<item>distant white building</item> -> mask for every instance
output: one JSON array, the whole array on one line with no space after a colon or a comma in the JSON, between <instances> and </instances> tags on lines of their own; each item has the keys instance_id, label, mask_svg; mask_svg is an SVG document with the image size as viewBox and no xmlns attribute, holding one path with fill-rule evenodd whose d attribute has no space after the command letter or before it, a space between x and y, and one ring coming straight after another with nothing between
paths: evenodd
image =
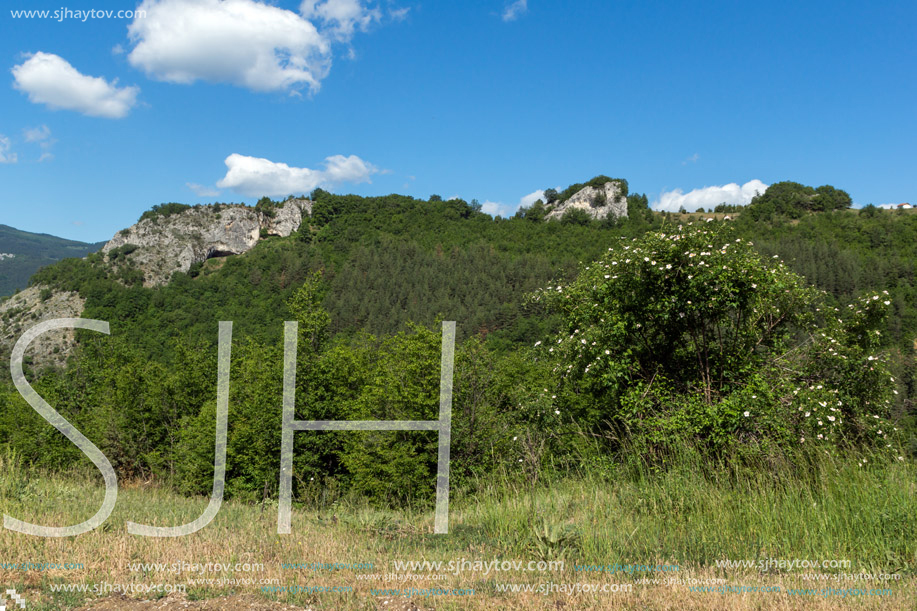
<instances>
[{"instance_id":1,"label":"distant white building","mask_svg":"<svg viewBox=\"0 0 917 611\"><path fill-rule=\"evenodd\" d=\"M912 209L913 207L911 204L907 203L901 203L896 206L896 209L902 210L907 209Z\"/></svg>"}]
</instances>

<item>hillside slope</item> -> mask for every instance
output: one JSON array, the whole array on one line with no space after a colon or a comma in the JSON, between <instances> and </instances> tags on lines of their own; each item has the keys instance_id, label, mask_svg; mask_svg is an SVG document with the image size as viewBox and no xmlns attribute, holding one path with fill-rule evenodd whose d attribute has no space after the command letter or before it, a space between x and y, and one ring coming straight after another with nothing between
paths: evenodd
<instances>
[{"instance_id":1,"label":"hillside slope","mask_svg":"<svg viewBox=\"0 0 917 611\"><path fill-rule=\"evenodd\" d=\"M0 297L11 295L17 291L27 287L29 278L40 268L69 257L83 257L100 249L104 242L93 244L59 238L52 235L26 232L0 223Z\"/></svg>"}]
</instances>

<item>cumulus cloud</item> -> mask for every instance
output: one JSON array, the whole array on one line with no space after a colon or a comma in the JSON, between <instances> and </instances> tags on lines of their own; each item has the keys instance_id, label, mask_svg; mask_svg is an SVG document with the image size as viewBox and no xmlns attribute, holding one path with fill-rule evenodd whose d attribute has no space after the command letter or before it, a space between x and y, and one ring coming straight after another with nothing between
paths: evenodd
<instances>
[{"instance_id":1,"label":"cumulus cloud","mask_svg":"<svg viewBox=\"0 0 917 611\"><path fill-rule=\"evenodd\" d=\"M199 197L215 197L219 195L220 191L213 188L209 187L196 183L187 182L186 186Z\"/></svg>"},{"instance_id":2,"label":"cumulus cloud","mask_svg":"<svg viewBox=\"0 0 917 611\"><path fill-rule=\"evenodd\" d=\"M320 186L329 186L345 182L356 183L371 182L370 177L379 171L376 167L354 155L347 156L337 155L326 158L324 170L292 167L284 163L274 162L267 159L233 154L224 159L228 169L226 175L216 183L219 188L230 188L244 195L255 197L285 195L292 193L307 193Z\"/></svg>"},{"instance_id":3,"label":"cumulus cloud","mask_svg":"<svg viewBox=\"0 0 917 611\"><path fill-rule=\"evenodd\" d=\"M82 74L63 58L54 54L39 52L31 56L23 63L13 67L14 87L27 94L31 102L44 104L53 109L62 109L73 110L89 116L109 118L124 118L135 104L140 88L134 86L118 87L116 79L110 83L103 78L89 76Z\"/></svg>"},{"instance_id":4,"label":"cumulus cloud","mask_svg":"<svg viewBox=\"0 0 917 611\"><path fill-rule=\"evenodd\" d=\"M734 205L747 205L756 194L765 192L768 186L756 178L740 186L736 182L721 186L713 186L695 189L685 194L680 188L662 193L658 201L654 202L652 208L662 211L676 212L683 207L687 211L692 212L701 207L708 209L722 203Z\"/></svg>"},{"instance_id":5,"label":"cumulus cloud","mask_svg":"<svg viewBox=\"0 0 917 611\"><path fill-rule=\"evenodd\" d=\"M502 15L502 19L507 22L516 20L518 17L527 12L527 0L516 0L509 4Z\"/></svg>"},{"instance_id":6,"label":"cumulus cloud","mask_svg":"<svg viewBox=\"0 0 917 611\"><path fill-rule=\"evenodd\" d=\"M11 151L11 144L9 139L0 133L0 164L16 163L18 159L17 154Z\"/></svg>"},{"instance_id":7,"label":"cumulus cloud","mask_svg":"<svg viewBox=\"0 0 917 611\"><path fill-rule=\"evenodd\" d=\"M134 46L128 56L129 62L155 79L175 83L190 84L199 80L234 84L257 91L293 90L305 86L316 92L330 65L330 44L311 22L293 12L251 0L145 0L135 12L146 11L146 18L136 18L128 27L128 35Z\"/></svg>"},{"instance_id":8,"label":"cumulus cloud","mask_svg":"<svg viewBox=\"0 0 917 611\"><path fill-rule=\"evenodd\" d=\"M147 12L144 18L136 17L127 30L133 47L127 60L156 80L185 84L201 81L232 84L260 92L281 91L295 92L305 87L314 94L332 67L332 42L348 42L357 31L367 31L372 24L381 21L381 10L365 6L361 0L303 0L298 13L254 0L145 0L134 13Z\"/></svg>"},{"instance_id":9,"label":"cumulus cloud","mask_svg":"<svg viewBox=\"0 0 917 611\"><path fill-rule=\"evenodd\" d=\"M532 205L536 201L539 199L544 200L544 190L537 190L522 197L519 203L519 207L528 207Z\"/></svg>"},{"instance_id":10,"label":"cumulus cloud","mask_svg":"<svg viewBox=\"0 0 917 611\"><path fill-rule=\"evenodd\" d=\"M529 207L539 199L544 199L544 190L537 190L526 195L522 196L517 204L506 204L489 200L482 203L481 208L482 212L495 216L499 215L504 217L508 217L515 213L520 207Z\"/></svg>"},{"instance_id":11,"label":"cumulus cloud","mask_svg":"<svg viewBox=\"0 0 917 611\"><path fill-rule=\"evenodd\" d=\"M304 18L319 20L323 25L322 31L330 33L337 41L348 42L357 30L366 32L373 23L381 21L381 12L376 8L367 8L358 0L305 0L301 3L300 12Z\"/></svg>"}]
</instances>

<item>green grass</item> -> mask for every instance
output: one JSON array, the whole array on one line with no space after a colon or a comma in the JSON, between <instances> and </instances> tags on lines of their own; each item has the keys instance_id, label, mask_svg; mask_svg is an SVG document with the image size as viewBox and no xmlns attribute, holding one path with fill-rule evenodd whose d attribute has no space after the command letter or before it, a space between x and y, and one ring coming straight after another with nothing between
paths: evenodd
<instances>
[{"instance_id":1,"label":"green grass","mask_svg":"<svg viewBox=\"0 0 917 611\"><path fill-rule=\"evenodd\" d=\"M670 466L662 472L635 458L571 476L545 475L532 492L520 474L509 473L480 484L474 493L453 490L449 536L432 535L432 511L372 508L358 499L338 496L295 508L292 536L276 536L276 502L256 505L227 500L213 523L194 535L171 540L128 536L124 528L125 520L158 524L178 524L194 519L206 505L206 498L184 498L158 487L124 486L116 510L102 529L68 540L49 540L0 531L0 561L84 562L84 571L23 575L0 570L0 583L30 592L31 609L69 609L81 602L77 594L50 594L49 582L175 582L175 575L130 573L126 562L264 562L266 575L287 583L354 585L358 592L344 595L262 595L267 598L328 609L376 609L368 588L385 586L357 580L352 572L319 575L279 569L282 562L374 562L377 572L393 571L391 560L558 560L566 560L566 571L557 574L459 575L446 583L452 587L474 587L483 594L472 600L439 599L435 608L491 608L515 602L494 591L493 581L596 581L600 576L574 572L573 564L679 564L681 576L724 577L731 584L779 584L785 587L814 587L797 579L802 570L762 575L755 570L716 568L716 560L829 559L851 560L847 573L900 573L903 580L890 583L897 596L885 599L821 601L845 608L914 608L917 559L917 464L885 454L834 456L811 452L804 466L775 462L728 468L688 451L669 458ZM10 455L0 458L0 510L22 519L50 524L76 523L93 514L103 495L99 476L35 474ZM652 593L645 593L647 608L704 608L687 589L668 588L656 604ZM188 587L189 600L236 593L257 593L258 588ZM784 596L787 609L814 601ZM653 575L641 574L601 577L620 582ZM736 608L748 608L746 598L735 597ZM533 601L512 608L539 608Z\"/></svg>"}]
</instances>

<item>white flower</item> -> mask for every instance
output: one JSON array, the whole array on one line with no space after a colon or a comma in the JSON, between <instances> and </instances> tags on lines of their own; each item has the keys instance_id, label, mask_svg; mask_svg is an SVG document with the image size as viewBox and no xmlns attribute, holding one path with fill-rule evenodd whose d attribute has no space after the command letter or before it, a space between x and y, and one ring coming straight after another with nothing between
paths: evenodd
<instances>
[{"instance_id":1,"label":"white flower","mask_svg":"<svg viewBox=\"0 0 917 611\"><path fill-rule=\"evenodd\" d=\"M750 416L750 412L749 411L745 411L744 414L745 417L749 417Z\"/></svg>"},{"instance_id":2,"label":"white flower","mask_svg":"<svg viewBox=\"0 0 917 611\"><path fill-rule=\"evenodd\" d=\"M555 414L559 415L560 413L560 411L559 410L555 410Z\"/></svg>"},{"instance_id":3,"label":"white flower","mask_svg":"<svg viewBox=\"0 0 917 611\"><path fill-rule=\"evenodd\" d=\"M534 345L535 347L539 346L542 342L541 341L537 341Z\"/></svg>"},{"instance_id":4,"label":"white flower","mask_svg":"<svg viewBox=\"0 0 917 611\"><path fill-rule=\"evenodd\" d=\"M513 441L516 441L518 438L518 436L514 436L513 439Z\"/></svg>"}]
</instances>

